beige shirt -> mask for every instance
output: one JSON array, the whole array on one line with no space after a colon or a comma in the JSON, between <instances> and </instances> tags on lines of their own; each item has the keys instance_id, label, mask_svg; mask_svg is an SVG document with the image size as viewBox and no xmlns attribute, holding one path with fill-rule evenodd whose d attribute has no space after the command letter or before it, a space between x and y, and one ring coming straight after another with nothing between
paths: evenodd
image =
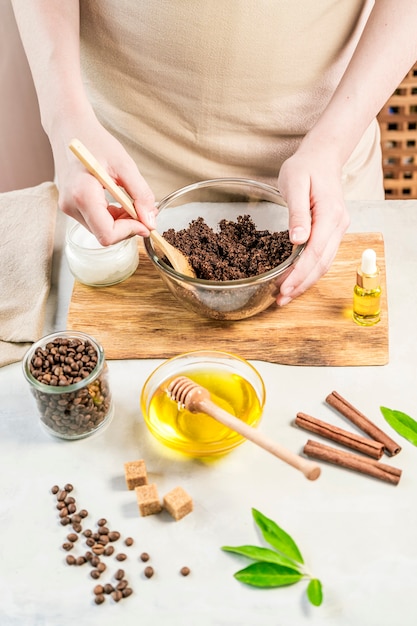
<instances>
[{"instance_id":1,"label":"beige shirt","mask_svg":"<svg viewBox=\"0 0 417 626\"><path fill-rule=\"evenodd\" d=\"M158 198L185 184L208 178L227 176L251 177L275 184L282 162L295 151L302 137L315 122L328 102L351 56L373 3L368 0L83 0L80 4L82 64L87 88L98 117L109 130L119 138L133 157ZM344 183L347 198L378 199L383 197L381 161L378 128L376 122L367 131L345 168Z\"/></svg>"}]
</instances>

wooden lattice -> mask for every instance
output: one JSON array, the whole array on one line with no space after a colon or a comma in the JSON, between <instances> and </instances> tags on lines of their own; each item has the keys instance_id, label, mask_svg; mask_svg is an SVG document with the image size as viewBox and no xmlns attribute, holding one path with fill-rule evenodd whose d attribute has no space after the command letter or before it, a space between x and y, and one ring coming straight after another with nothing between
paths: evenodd
<instances>
[{"instance_id":1,"label":"wooden lattice","mask_svg":"<svg viewBox=\"0 0 417 626\"><path fill-rule=\"evenodd\" d=\"M379 113L378 118L381 131L381 141L383 160L383 165L385 196L388 199L404 199L417 198L417 63L410 71Z\"/></svg>"}]
</instances>

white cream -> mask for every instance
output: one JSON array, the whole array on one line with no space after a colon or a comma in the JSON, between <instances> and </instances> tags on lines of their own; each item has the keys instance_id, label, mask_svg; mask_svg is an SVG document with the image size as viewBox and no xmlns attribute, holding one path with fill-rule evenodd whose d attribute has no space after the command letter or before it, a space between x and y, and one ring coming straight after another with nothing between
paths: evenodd
<instances>
[{"instance_id":1,"label":"white cream","mask_svg":"<svg viewBox=\"0 0 417 626\"><path fill-rule=\"evenodd\" d=\"M139 257L137 237L133 237L113 245L105 247L98 242L94 235L81 225L77 223L70 227L67 233L65 253L71 272L78 281L91 286L102 286L116 284L126 279L134 273L139 263Z\"/></svg>"}]
</instances>

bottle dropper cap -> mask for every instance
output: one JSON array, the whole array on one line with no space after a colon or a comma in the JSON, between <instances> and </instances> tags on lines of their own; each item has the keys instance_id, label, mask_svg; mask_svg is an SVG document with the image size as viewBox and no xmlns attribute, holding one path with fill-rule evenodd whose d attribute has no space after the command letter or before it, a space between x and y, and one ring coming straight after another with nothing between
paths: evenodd
<instances>
[{"instance_id":1,"label":"bottle dropper cap","mask_svg":"<svg viewBox=\"0 0 417 626\"><path fill-rule=\"evenodd\" d=\"M357 272L357 284L362 288L368 290L379 288L379 269L376 263L376 252L372 249L366 249L362 255L361 265Z\"/></svg>"}]
</instances>

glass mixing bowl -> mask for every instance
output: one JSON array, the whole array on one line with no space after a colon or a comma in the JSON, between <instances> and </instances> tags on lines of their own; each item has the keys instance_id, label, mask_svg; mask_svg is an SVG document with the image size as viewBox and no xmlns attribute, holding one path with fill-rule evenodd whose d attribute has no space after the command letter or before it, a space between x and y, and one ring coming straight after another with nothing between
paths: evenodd
<instances>
[{"instance_id":1,"label":"glass mixing bowl","mask_svg":"<svg viewBox=\"0 0 417 626\"><path fill-rule=\"evenodd\" d=\"M288 231L288 209L279 191L269 185L248 179L227 178L203 181L187 186L168 195L160 202L156 229L162 234L172 227L176 231L187 228L192 221L200 217L215 231L222 218L233 221L239 216L249 215L255 224L257 230L266 230L270 232ZM148 237L144 241L145 250L153 265L168 288L182 306L202 316L219 320L238 320L250 317L264 310L274 303L282 283L291 271L305 248L305 244L293 246L292 254L282 263L269 271L252 277L234 280L218 281L189 277L177 272L159 253L157 248Z\"/></svg>"}]
</instances>

